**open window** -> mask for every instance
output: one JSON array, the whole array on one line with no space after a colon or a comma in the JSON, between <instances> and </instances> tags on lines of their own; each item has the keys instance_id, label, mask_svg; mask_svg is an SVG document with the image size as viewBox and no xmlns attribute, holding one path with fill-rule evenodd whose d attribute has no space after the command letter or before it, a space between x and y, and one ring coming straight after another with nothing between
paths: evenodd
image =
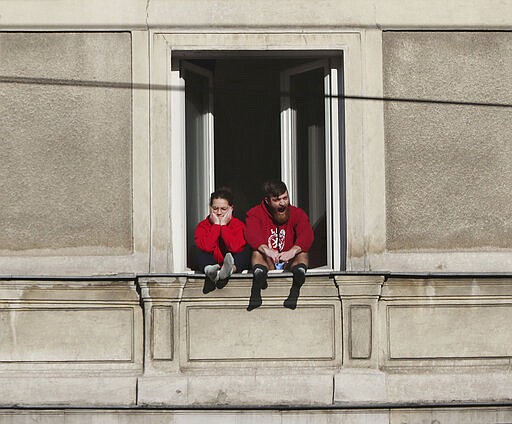
<instances>
[{"instance_id":1,"label":"open window","mask_svg":"<svg viewBox=\"0 0 512 424\"><path fill-rule=\"evenodd\" d=\"M213 74L209 69L184 61L181 64L181 76L184 82L185 90L185 146L186 168L186 214L187 246L191 246L194 241L193 236L195 227L208 213L208 203L204 200L209 198L210 193L214 190L215 178L214 139L213 89Z\"/></svg>"},{"instance_id":2,"label":"open window","mask_svg":"<svg viewBox=\"0 0 512 424\"><path fill-rule=\"evenodd\" d=\"M181 126L181 137L174 139L182 156L186 178L182 199L186 199L186 207L183 211L182 243L188 252L193 244L193 231L198 222L207 216L209 193L222 185L231 187L235 197L235 216L243 220L248 209L262 200L262 183L267 179L281 179L287 184L292 204L301 207L308 213L315 232L315 242L310 252L310 268L343 270L342 247L345 241L341 205L343 201L343 175L340 108L339 103L341 68L341 56L290 53L280 56L261 54L225 54L208 55L204 53L194 56L189 53L174 60L172 72L175 99L172 113ZM175 265L184 269L191 266L190 258L183 257L181 266L175 257Z\"/></svg>"}]
</instances>

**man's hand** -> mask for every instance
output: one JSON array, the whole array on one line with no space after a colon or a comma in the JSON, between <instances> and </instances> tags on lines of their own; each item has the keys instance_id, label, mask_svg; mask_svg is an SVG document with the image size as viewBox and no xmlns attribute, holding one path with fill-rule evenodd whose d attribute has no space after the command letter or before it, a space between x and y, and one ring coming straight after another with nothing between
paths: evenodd
<instances>
[{"instance_id":1,"label":"man's hand","mask_svg":"<svg viewBox=\"0 0 512 424\"><path fill-rule=\"evenodd\" d=\"M261 245L257 250L275 263L279 263L279 257L280 253L276 250L274 250L265 245Z\"/></svg>"},{"instance_id":2,"label":"man's hand","mask_svg":"<svg viewBox=\"0 0 512 424\"><path fill-rule=\"evenodd\" d=\"M287 251L282 252L278 255L277 262L274 263L276 263L280 261L286 263L292 260L296 255L300 253L302 249L298 246L293 246L292 248Z\"/></svg>"}]
</instances>

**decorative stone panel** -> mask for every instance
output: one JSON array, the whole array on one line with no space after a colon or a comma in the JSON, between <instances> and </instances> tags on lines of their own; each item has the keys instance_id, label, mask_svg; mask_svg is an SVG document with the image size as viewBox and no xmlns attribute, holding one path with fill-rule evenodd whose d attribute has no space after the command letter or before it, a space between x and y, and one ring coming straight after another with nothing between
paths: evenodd
<instances>
[{"instance_id":1,"label":"decorative stone panel","mask_svg":"<svg viewBox=\"0 0 512 424\"><path fill-rule=\"evenodd\" d=\"M142 371L142 331L143 327L142 314L134 279L92 277L87 279L60 278L52 279L36 278L28 279L8 278L0 279L0 396L3 404L32 405L54 405L71 404L79 406L96 405L133 405L136 401L136 378Z\"/></svg>"},{"instance_id":2,"label":"decorative stone panel","mask_svg":"<svg viewBox=\"0 0 512 424\"><path fill-rule=\"evenodd\" d=\"M412 279L408 278L391 278L383 286L382 299L379 306L379 320L383 339L381 345L381 364L386 367L468 367L508 366L512 357L512 339L509 328L512 317L512 290L509 278L483 277L475 279L453 278Z\"/></svg>"},{"instance_id":3,"label":"decorative stone panel","mask_svg":"<svg viewBox=\"0 0 512 424\"><path fill-rule=\"evenodd\" d=\"M0 32L1 57L0 112L2 119L0 155L3 165L0 169L1 188L0 193L0 256L14 256L34 254L39 256L86 255L126 255L133 252L132 203L132 41L130 32L24 32Z\"/></svg>"},{"instance_id":4,"label":"decorative stone panel","mask_svg":"<svg viewBox=\"0 0 512 424\"><path fill-rule=\"evenodd\" d=\"M246 279L232 280L225 289L215 291L205 296L201 293L202 281L190 280L185 287L182 301L180 305L180 359L182 367L190 368L218 367L230 363L240 366L253 366L257 363L263 363L267 366L291 366L294 362L301 366L332 366L341 364L341 310L333 282L327 277L307 277L307 283L302 287L296 311L282 307L291 286L291 277L281 277L269 278L269 287L262 292L263 306L250 312L246 310L250 293L251 280Z\"/></svg>"},{"instance_id":5,"label":"decorative stone panel","mask_svg":"<svg viewBox=\"0 0 512 424\"><path fill-rule=\"evenodd\" d=\"M263 305L249 313L246 309L250 297L251 276L239 275L232 277L226 287L204 295L202 291L204 277L200 275L172 277L143 277L139 279L146 317L145 372L138 382L139 403L154 405L223 404L229 405L298 403L303 404L330 404L332 399L333 374L342 364L342 343L341 306L334 283L329 276L308 276L294 311L283 307L283 302L288 295L292 280L290 272L269 276L269 287L262 292Z\"/></svg>"}]
</instances>

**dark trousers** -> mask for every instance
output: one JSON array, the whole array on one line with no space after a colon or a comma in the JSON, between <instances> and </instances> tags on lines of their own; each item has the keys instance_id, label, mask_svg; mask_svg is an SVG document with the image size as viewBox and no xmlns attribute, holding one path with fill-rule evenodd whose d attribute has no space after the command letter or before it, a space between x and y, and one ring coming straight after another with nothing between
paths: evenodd
<instances>
[{"instance_id":1,"label":"dark trousers","mask_svg":"<svg viewBox=\"0 0 512 424\"><path fill-rule=\"evenodd\" d=\"M212 254L204 251L196 247L194 270L202 273L206 265L212 265L217 263L214 258ZM250 249L246 246L241 252L232 254L236 268L236 272L239 273L249 268L250 262Z\"/></svg>"}]
</instances>

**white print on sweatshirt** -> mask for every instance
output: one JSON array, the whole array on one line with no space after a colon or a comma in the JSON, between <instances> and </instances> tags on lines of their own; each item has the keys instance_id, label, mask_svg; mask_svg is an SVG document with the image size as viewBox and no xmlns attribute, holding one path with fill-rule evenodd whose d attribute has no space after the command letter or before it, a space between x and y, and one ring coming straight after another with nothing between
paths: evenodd
<instances>
[{"instance_id":1,"label":"white print on sweatshirt","mask_svg":"<svg viewBox=\"0 0 512 424\"><path fill-rule=\"evenodd\" d=\"M284 249L286 233L285 229L278 230L278 228L275 229L271 229L271 233L268 239L268 246L272 249L276 250L280 252Z\"/></svg>"}]
</instances>

